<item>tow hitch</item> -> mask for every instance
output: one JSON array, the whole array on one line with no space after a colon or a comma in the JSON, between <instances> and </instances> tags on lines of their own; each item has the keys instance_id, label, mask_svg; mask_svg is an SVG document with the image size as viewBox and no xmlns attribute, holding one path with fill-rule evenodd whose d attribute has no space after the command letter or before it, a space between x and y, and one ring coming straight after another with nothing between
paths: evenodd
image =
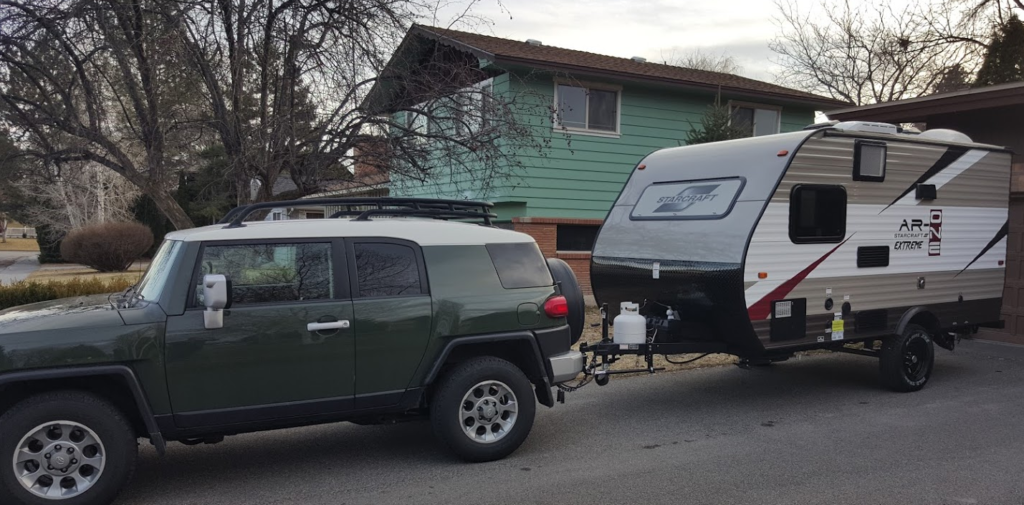
<instances>
[{"instance_id":1,"label":"tow hitch","mask_svg":"<svg viewBox=\"0 0 1024 505\"><path fill-rule=\"evenodd\" d=\"M649 336L646 343L628 344L615 343L610 336L607 303L600 307L602 336L599 342L590 344L586 343L580 344L579 350L586 355L590 355L589 364L582 370L586 377L576 386L559 386L560 393L574 391L582 387L593 380L601 387L609 383L610 376L618 374L648 373L653 374L666 368L656 367L653 360L656 355L664 355L667 360L669 355L688 354L704 354L698 358L683 362L694 361L709 354L726 352L725 343L700 341L684 342L655 342L655 335ZM611 370L611 365L627 355L643 356L647 367L639 368Z\"/></svg>"}]
</instances>

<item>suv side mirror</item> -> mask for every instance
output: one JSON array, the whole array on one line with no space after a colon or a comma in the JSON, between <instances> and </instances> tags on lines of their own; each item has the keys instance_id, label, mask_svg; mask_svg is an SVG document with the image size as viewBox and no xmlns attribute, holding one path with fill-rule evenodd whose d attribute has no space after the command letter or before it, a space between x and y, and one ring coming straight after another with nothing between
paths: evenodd
<instances>
[{"instance_id":1,"label":"suv side mirror","mask_svg":"<svg viewBox=\"0 0 1024 505\"><path fill-rule=\"evenodd\" d=\"M218 274L208 274L203 277L203 282L204 304L206 308L204 312L204 324L206 329L217 329L223 327L223 310L229 308L231 300L231 289L230 282L226 276Z\"/></svg>"}]
</instances>

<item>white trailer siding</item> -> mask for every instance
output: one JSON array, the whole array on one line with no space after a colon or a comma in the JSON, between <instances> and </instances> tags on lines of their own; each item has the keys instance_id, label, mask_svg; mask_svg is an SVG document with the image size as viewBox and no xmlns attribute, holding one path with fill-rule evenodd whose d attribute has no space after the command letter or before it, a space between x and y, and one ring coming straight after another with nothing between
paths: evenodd
<instances>
[{"instance_id":1,"label":"white trailer siding","mask_svg":"<svg viewBox=\"0 0 1024 505\"><path fill-rule=\"evenodd\" d=\"M962 308L963 314L952 314L955 323L968 324L971 314L997 313L1003 284L1010 164L1009 153L979 148L906 142L888 137L886 174L883 182L853 181L854 137L817 135L806 142L793 159L751 237L744 267L745 299L752 322L765 345L770 345L767 330L771 300L807 298L807 341L831 340L828 323L847 301L855 311L941 304L954 312ZM847 192L846 234L839 243L794 244L789 235L791 190L798 184L842 185ZM889 266L857 268L857 249L864 246L889 246ZM918 182L936 185L936 200L917 200L914 190ZM824 307L829 297L835 304L830 310ZM920 277L925 278L925 288L917 287ZM891 310L890 318L902 315Z\"/></svg>"}]
</instances>

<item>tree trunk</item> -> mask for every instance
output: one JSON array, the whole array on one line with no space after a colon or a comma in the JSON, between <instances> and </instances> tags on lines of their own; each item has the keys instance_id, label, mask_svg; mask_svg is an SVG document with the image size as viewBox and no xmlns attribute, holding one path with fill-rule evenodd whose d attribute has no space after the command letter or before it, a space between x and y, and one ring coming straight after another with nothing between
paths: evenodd
<instances>
[{"instance_id":1,"label":"tree trunk","mask_svg":"<svg viewBox=\"0 0 1024 505\"><path fill-rule=\"evenodd\" d=\"M182 230L195 227L193 222L176 200L167 193L162 191L156 191L147 193L153 200L155 204L162 214L169 219L176 230Z\"/></svg>"}]
</instances>

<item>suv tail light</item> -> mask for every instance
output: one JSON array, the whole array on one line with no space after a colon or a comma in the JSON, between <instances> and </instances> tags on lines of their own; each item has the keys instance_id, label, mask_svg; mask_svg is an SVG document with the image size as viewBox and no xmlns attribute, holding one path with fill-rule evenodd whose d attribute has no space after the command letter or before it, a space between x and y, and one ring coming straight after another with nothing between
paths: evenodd
<instances>
[{"instance_id":1,"label":"suv tail light","mask_svg":"<svg viewBox=\"0 0 1024 505\"><path fill-rule=\"evenodd\" d=\"M544 311L548 317L555 318L566 317L569 311L567 299L563 296L559 295L549 298L544 304Z\"/></svg>"}]
</instances>

